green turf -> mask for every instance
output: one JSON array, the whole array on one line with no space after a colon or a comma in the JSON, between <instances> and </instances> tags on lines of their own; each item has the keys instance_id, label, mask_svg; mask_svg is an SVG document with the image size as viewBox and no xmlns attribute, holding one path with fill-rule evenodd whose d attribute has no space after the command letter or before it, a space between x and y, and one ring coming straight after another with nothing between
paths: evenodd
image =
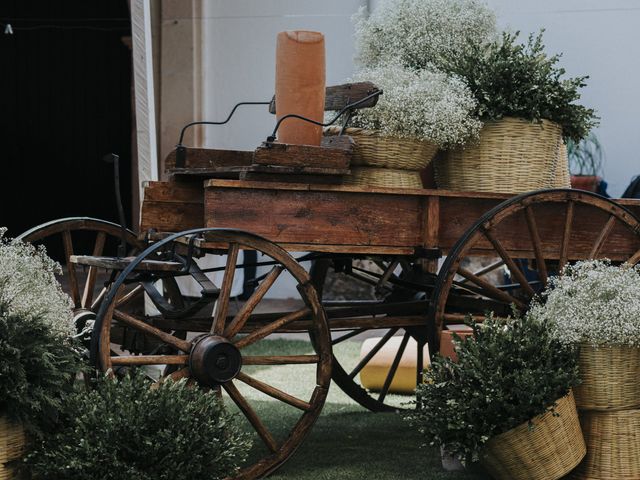
<instances>
[{"instance_id":1,"label":"green turf","mask_svg":"<svg viewBox=\"0 0 640 480\"><path fill-rule=\"evenodd\" d=\"M452 480L456 479L479 480L488 477L466 472L446 472L441 468L439 452L432 447L421 447L425 440L397 413L371 413L356 404L333 384L322 414L297 452L270 478L282 480L291 479L337 480L360 479L417 479ZM308 398L307 394L312 385L307 380L314 377L314 366L299 366L245 367L245 372L301 398ZM276 438L281 439L288 431L289 427L298 417L299 412L244 386L241 390ZM313 353L307 341L278 340L259 342L242 353L251 355L274 354L286 355ZM360 343L347 341L338 345L340 357L345 362L357 362ZM252 455L258 458L264 453L258 440ZM407 397L397 397L397 402L406 401Z\"/></svg>"}]
</instances>

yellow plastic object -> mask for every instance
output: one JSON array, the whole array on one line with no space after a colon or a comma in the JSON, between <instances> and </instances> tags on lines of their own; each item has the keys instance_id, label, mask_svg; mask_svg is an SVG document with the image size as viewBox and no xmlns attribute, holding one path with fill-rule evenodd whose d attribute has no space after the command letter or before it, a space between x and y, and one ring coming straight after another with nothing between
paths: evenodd
<instances>
[{"instance_id":1,"label":"yellow plastic object","mask_svg":"<svg viewBox=\"0 0 640 480\"><path fill-rule=\"evenodd\" d=\"M370 390L377 391L381 390L402 341L402 336L394 336L380 349L360 372L360 380L363 387ZM417 373L417 342L411 337L408 342L389 389L389 393L400 393L409 394L415 392ZM368 338L362 343L360 355L361 359L369 353L376 344L380 341L381 337ZM428 345L425 344L423 351L423 360L425 369L430 365Z\"/></svg>"}]
</instances>

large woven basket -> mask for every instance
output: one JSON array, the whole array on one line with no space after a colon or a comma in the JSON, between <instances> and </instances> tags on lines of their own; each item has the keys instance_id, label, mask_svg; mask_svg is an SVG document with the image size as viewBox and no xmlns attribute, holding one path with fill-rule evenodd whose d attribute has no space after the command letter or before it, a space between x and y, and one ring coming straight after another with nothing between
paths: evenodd
<instances>
[{"instance_id":1,"label":"large woven basket","mask_svg":"<svg viewBox=\"0 0 640 480\"><path fill-rule=\"evenodd\" d=\"M352 186L367 187L378 187L404 189L422 189L422 181L419 171L371 167L351 167L351 175L344 175L343 184Z\"/></svg>"},{"instance_id":2,"label":"large woven basket","mask_svg":"<svg viewBox=\"0 0 640 480\"><path fill-rule=\"evenodd\" d=\"M366 166L395 169L420 170L426 167L433 159L438 150L437 146L427 141L409 138L403 138L384 135L379 131L356 128L347 128L344 133L352 137L355 142L354 153L350 164L358 166ZM324 135L338 135L341 127L329 127L325 130Z\"/></svg>"},{"instance_id":3,"label":"large woven basket","mask_svg":"<svg viewBox=\"0 0 640 480\"><path fill-rule=\"evenodd\" d=\"M556 480L567 474L577 466L586 454L586 448L577 413L573 395L569 394L557 401L556 415L550 411L533 418L534 429L530 430L528 421L513 429L492 438L487 442L485 451L481 458L481 463L494 479L501 480Z\"/></svg>"},{"instance_id":4,"label":"large woven basket","mask_svg":"<svg viewBox=\"0 0 640 480\"><path fill-rule=\"evenodd\" d=\"M634 480L640 479L640 410L636 409L612 412L590 411L580 411L580 420L587 447L587 455L576 470L570 475L571 479Z\"/></svg>"},{"instance_id":5,"label":"large woven basket","mask_svg":"<svg viewBox=\"0 0 640 480\"><path fill-rule=\"evenodd\" d=\"M566 144L562 140L559 146L557 163L552 186L556 188L571 188L571 181L570 176L568 154Z\"/></svg>"},{"instance_id":6,"label":"large woven basket","mask_svg":"<svg viewBox=\"0 0 640 480\"><path fill-rule=\"evenodd\" d=\"M477 142L464 148L450 150L446 156L436 158L434 163L437 188L450 190L507 193L518 193L554 187L562 129L558 124L544 119L541 123L535 123L521 119L506 117L498 121L485 123Z\"/></svg>"},{"instance_id":7,"label":"large woven basket","mask_svg":"<svg viewBox=\"0 0 640 480\"><path fill-rule=\"evenodd\" d=\"M25 448L25 436L23 428L19 425L9 421L5 416L0 416L0 480L8 480L16 478L14 469L10 463L17 460L23 455Z\"/></svg>"},{"instance_id":8,"label":"large woven basket","mask_svg":"<svg viewBox=\"0 0 640 480\"><path fill-rule=\"evenodd\" d=\"M587 344L580 344L579 369L582 382L575 390L576 403L579 410L616 410L640 408L640 348L624 346L604 346L597 348Z\"/></svg>"}]
</instances>

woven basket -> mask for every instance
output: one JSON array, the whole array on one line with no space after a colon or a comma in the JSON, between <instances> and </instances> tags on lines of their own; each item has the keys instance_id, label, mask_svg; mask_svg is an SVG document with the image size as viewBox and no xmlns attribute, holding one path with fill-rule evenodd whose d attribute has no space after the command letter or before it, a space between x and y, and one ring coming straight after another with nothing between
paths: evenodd
<instances>
[{"instance_id":1,"label":"woven basket","mask_svg":"<svg viewBox=\"0 0 640 480\"><path fill-rule=\"evenodd\" d=\"M352 137L355 142L354 153L350 165L367 166L395 169L420 170L426 167L433 159L438 150L436 145L423 140L387 136L378 131L358 128L347 128L344 133ZM328 127L323 134L330 136L339 134L341 127Z\"/></svg>"},{"instance_id":2,"label":"woven basket","mask_svg":"<svg viewBox=\"0 0 640 480\"><path fill-rule=\"evenodd\" d=\"M640 348L624 346L605 346L597 348L587 344L580 344L579 367L582 383L575 390L576 403L579 410L618 410L636 408L640 408Z\"/></svg>"},{"instance_id":3,"label":"woven basket","mask_svg":"<svg viewBox=\"0 0 640 480\"><path fill-rule=\"evenodd\" d=\"M364 187L377 187L406 189L422 189L422 181L419 171L369 167L351 167L351 175L344 176L343 184L346 185Z\"/></svg>"},{"instance_id":4,"label":"woven basket","mask_svg":"<svg viewBox=\"0 0 640 480\"><path fill-rule=\"evenodd\" d=\"M571 475L570 479L635 480L640 479L640 410L626 410L612 412L584 411L580 413L580 419L587 447L587 455L579 466Z\"/></svg>"},{"instance_id":5,"label":"woven basket","mask_svg":"<svg viewBox=\"0 0 640 480\"><path fill-rule=\"evenodd\" d=\"M21 426L7 420L5 416L0 416L0 480L8 480L17 478L13 467L6 464L19 459L23 455L25 448L25 436L24 431Z\"/></svg>"},{"instance_id":6,"label":"woven basket","mask_svg":"<svg viewBox=\"0 0 640 480\"><path fill-rule=\"evenodd\" d=\"M553 187L558 188L571 188L571 182L569 168L569 162L566 144L561 140L558 151L558 156L554 178Z\"/></svg>"},{"instance_id":7,"label":"woven basket","mask_svg":"<svg viewBox=\"0 0 640 480\"><path fill-rule=\"evenodd\" d=\"M445 156L434 161L436 183L438 188L452 190L481 192L518 193L553 187L555 183L556 169L562 130L558 124L544 119L541 124L527 121L522 119L506 117L498 121L485 123L478 142L465 148L452 150Z\"/></svg>"},{"instance_id":8,"label":"woven basket","mask_svg":"<svg viewBox=\"0 0 640 480\"><path fill-rule=\"evenodd\" d=\"M577 466L586 454L586 449L572 393L557 401L556 413L560 416L555 416L551 411L533 418L534 429L530 431L528 421L513 429L492 438L487 442L485 451L481 458L481 463L494 479L501 480L555 480L561 478Z\"/></svg>"}]
</instances>

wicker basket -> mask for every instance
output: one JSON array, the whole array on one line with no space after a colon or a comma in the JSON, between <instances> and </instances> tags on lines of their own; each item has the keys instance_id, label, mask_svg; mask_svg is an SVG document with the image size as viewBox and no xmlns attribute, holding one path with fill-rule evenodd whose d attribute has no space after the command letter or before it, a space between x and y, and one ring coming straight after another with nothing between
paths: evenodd
<instances>
[{"instance_id":1,"label":"wicker basket","mask_svg":"<svg viewBox=\"0 0 640 480\"><path fill-rule=\"evenodd\" d=\"M580 413L580 420L588 449L586 456L579 466L571 475L571 479L634 480L640 479L640 410L625 410L612 412L590 411L584 411Z\"/></svg>"},{"instance_id":2,"label":"wicker basket","mask_svg":"<svg viewBox=\"0 0 640 480\"><path fill-rule=\"evenodd\" d=\"M433 159L438 150L436 145L423 140L387 136L378 131L358 128L347 128L344 133L352 137L355 142L354 154L350 165L359 166L369 166L394 169L421 170L427 166ZM324 135L338 135L341 127L328 127L325 131Z\"/></svg>"},{"instance_id":3,"label":"wicker basket","mask_svg":"<svg viewBox=\"0 0 640 480\"><path fill-rule=\"evenodd\" d=\"M376 187L405 189L422 189L422 181L419 171L369 167L351 167L351 175L344 176L343 184L346 185L364 187Z\"/></svg>"},{"instance_id":4,"label":"wicker basket","mask_svg":"<svg viewBox=\"0 0 640 480\"><path fill-rule=\"evenodd\" d=\"M14 468L10 465L6 465L10 462L17 460L23 455L25 447L25 436L24 431L21 426L9 421L5 416L0 416L0 480L8 480L16 478Z\"/></svg>"},{"instance_id":5,"label":"wicker basket","mask_svg":"<svg viewBox=\"0 0 640 480\"><path fill-rule=\"evenodd\" d=\"M496 122L487 122L481 131L479 141L467 148L451 150L442 158L437 158L434 163L437 188L450 190L507 193L518 193L553 187L555 183L556 169L562 130L558 124L545 120L540 123L533 123L522 119L506 117Z\"/></svg>"},{"instance_id":6,"label":"wicker basket","mask_svg":"<svg viewBox=\"0 0 640 480\"><path fill-rule=\"evenodd\" d=\"M566 144L561 140L558 152L558 158L555 172L554 181L553 187L558 188L571 188L571 182L569 168L569 162Z\"/></svg>"},{"instance_id":7,"label":"wicker basket","mask_svg":"<svg viewBox=\"0 0 640 480\"><path fill-rule=\"evenodd\" d=\"M580 344L579 366L582 383L575 390L576 403L579 410L618 410L640 408L640 348L624 346L605 346L597 348L587 344Z\"/></svg>"},{"instance_id":8,"label":"wicker basket","mask_svg":"<svg viewBox=\"0 0 640 480\"><path fill-rule=\"evenodd\" d=\"M556 416L551 412L547 412L533 419L534 429L530 431L528 421L513 429L494 437L487 442L486 449L481 459L482 464L492 477L498 480L555 480L561 478L575 468L587 453L572 393L569 394L557 401L556 413L560 416Z\"/></svg>"}]
</instances>

